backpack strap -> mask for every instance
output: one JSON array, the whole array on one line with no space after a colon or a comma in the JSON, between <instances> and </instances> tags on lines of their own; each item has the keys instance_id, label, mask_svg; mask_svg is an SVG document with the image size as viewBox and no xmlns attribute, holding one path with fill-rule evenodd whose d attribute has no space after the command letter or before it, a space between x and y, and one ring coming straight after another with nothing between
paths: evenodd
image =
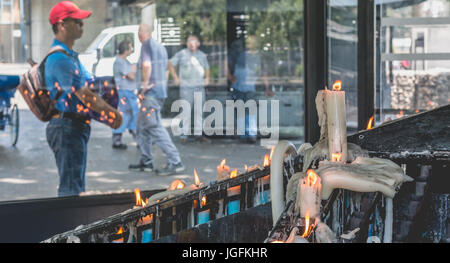
<instances>
[{"instance_id":1,"label":"backpack strap","mask_svg":"<svg viewBox=\"0 0 450 263\"><path fill-rule=\"evenodd\" d=\"M48 52L44 58L41 62L39 66L39 71L41 74L43 80L45 81L45 65L47 58L51 55L55 53L60 52L66 55L67 56L69 56L66 51L62 46L57 46L59 45L52 47Z\"/></svg>"},{"instance_id":2,"label":"backpack strap","mask_svg":"<svg viewBox=\"0 0 450 263\"><path fill-rule=\"evenodd\" d=\"M45 64L48 57L53 54L56 53L60 52L66 55L67 56L69 56L65 49L61 46L57 46L59 45L52 47L48 52L44 58L41 62L39 66L39 71L41 74L43 82L44 80L44 86L45 84ZM56 112L55 106L59 98L63 93L62 91L58 91L54 99L51 101L52 107L49 107L49 111ZM51 112L47 112L47 114L51 114Z\"/></svg>"}]
</instances>

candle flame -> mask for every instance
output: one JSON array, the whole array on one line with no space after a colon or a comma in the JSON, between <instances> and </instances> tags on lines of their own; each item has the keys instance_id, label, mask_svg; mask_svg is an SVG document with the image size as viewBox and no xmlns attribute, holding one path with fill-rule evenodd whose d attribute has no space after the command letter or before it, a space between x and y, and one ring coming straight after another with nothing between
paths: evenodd
<instances>
[{"instance_id":1,"label":"candle flame","mask_svg":"<svg viewBox=\"0 0 450 263\"><path fill-rule=\"evenodd\" d=\"M226 163L226 159L223 159L220 164L219 167L223 168L224 167Z\"/></svg>"},{"instance_id":2,"label":"candle flame","mask_svg":"<svg viewBox=\"0 0 450 263\"><path fill-rule=\"evenodd\" d=\"M374 124L374 115L372 115L369 120L367 125L366 130L369 130L373 128Z\"/></svg>"},{"instance_id":3,"label":"candle flame","mask_svg":"<svg viewBox=\"0 0 450 263\"><path fill-rule=\"evenodd\" d=\"M308 169L307 172L307 180L310 186L314 186L317 181L318 176L314 171L313 169Z\"/></svg>"},{"instance_id":4,"label":"candle flame","mask_svg":"<svg viewBox=\"0 0 450 263\"><path fill-rule=\"evenodd\" d=\"M270 165L269 155L267 153L264 157L263 167L266 167Z\"/></svg>"},{"instance_id":5,"label":"candle flame","mask_svg":"<svg viewBox=\"0 0 450 263\"><path fill-rule=\"evenodd\" d=\"M234 178L237 177L238 172L237 169L235 169L231 172L230 177L230 178Z\"/></svg>"},{"instance_id":6,"label":"candle flame","mask_svg":"<svg viewBox=\"0 0 450 263\"><path fill-rule=\"evenodd\" d=\"M199 179L199 177L197 173L195 167L194 170L194 179L195 185L199 186L201 183Z\"/></svg>"},{"instance_id":7,"label":"candle flame","mask_svg":"<svg viewBox=\"0 0 450 263\"><path fill-rule=\"evenodd\" d=\"M309 212L308 210L305 216L305 228L304 232L301 237L306 238L308 236L310 225L310 219Z\"/></svg>"},{"instance_id":8,"label":"candle flame","mask_svg":"<svg viewBox=\"0 0 450 263\"><path fill-rule=\"evenodd\" d=\"M202 207L206 205L207 200L205 194L203 197L202 195L201 201L201 205Z\"/></svg>"},{"instance_id":9,"label":"candle flame","mask_svg":"<svg viewBox=\"0 0 450 263\"><path fill-rule=\"evenodd\" d=\"M173 181L169 186L167 190L180 190L184 188L185 187L185 183L181 180L179 179L177 179Z\"/></svg>"},{"instance_id":10,"label":"candle flame","mask_svg":"<svg viewBox=\"0 0 450 263\"><path fill-rule=\"evenodd\" d=\"M342 81L340 80L338 80L333 84L332 89L332 90L336 91L340 91L342 87Z\"/></svg>"},{"instance_id":11,"label":"candle flame","mask_svg":"<svg viewBox=\"0 0 450 263\"><path fill-rule=\"evenodd\" d=\"M140 206L145 207L146 205L145 201L143 199L142 201L140 190L139 188L136 188L134 191L136 198L136 206Z\"/></svg>"},{"instance_id":12,"label":"candle flame","mask_svg":"<svg viewBox=\"0 0 450 263\"><path fill-rule=\"evenodd\" d=\"M272 158L274 150L275 147L273 146L272 145L269 157L269 160L272 160Z\"/></svg>"},{"instance_id":13,"label":"candle flame","mask_svg":"<svg viewBox=\"0 0 450 263\"><path fill-rule=\"evenodd\" d=\"M117 232L116 231L116 235L122 235L124 231L123 227L121 226ZM113 241L117 242L124 242L124 237L122 237L116 240Z\"/></svg>"},{"instance_id":14,"label":"candle flame","mask_svg":"<svg viewBox=\"0 0 450 263\"><path fill-rule=\"evenodd\" d=\"M342 159L342 153L332 153L331 161L334 162L340 162Z\"/></svg>"}]
</instances>

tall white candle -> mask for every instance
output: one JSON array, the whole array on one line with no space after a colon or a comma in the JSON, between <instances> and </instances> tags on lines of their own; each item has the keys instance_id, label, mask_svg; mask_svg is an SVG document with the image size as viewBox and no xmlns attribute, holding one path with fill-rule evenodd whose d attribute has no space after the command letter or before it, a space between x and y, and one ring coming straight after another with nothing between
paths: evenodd
<instances>
[{"instance_id":1,"label":"tall white candle","mask_svg":"<svg viewBox=\"0 0 450 263\"><path fill-rule=\"evenodd\" d=\"M348 154L347 149L346 118L345 92L340 90L340 84L336 85L337 84L333 85L333 90L327 90L327 89L319 91L320 94L317 96L323 98L324 107L322 113L326 114L326 130L327 134L328 141L329 159L332 160L333 155L340 154L340 160L334 159L333 161L336 161L346 163ZM325 123L322 123L323 126Z\"/></svg>"}]
</instances>

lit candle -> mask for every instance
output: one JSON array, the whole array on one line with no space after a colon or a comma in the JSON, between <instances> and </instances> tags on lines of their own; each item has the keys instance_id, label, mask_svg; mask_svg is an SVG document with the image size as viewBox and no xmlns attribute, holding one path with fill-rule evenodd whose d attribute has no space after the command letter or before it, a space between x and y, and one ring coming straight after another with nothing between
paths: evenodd
<instances>
[{"instance_id":1,"label":"lit candle","mask_svg":"<svg viewBox=\"0 0 450 263\"><path fill-rule=\"evenodd\" d=\"M187 184L183 181L179 179L174 180L170 185L166 191L152 195L149 200L148 203L150 205L154 204L159 200L167 199L172 198L176 196L184 194L191 191L196 190L202 187L204 183L201 183L198 175L195 168L194 169L194 184L190 185L185 185Z\"/></svg>"},{"instance_id":2,"label":"lit candle","mask_svg":"<svg viewBox=\"0 0 450 263\"><path fill-rule=\"evenodd\" d=\"M123 243L124 241L124 240L123 236L120 238L112 241L112 243ZM123 234L124 232L123 227L120 227L117 233L115 234L118 235L123 235Z\"/></svg>"},{"instance_id":3,"label":"lit candle","mask_svg":"<svg viewBox=\"0 0 450 263\"><path fill-rule=\"evenodd\" d=\"M240 200L238 199L237 200L233 200L228 202L227 207L228 215L230 215L239 212L240 206ZM241 189L240 185L232 187L231 187L227 189L227 197L230 199L232 199L239 198L240 192L241 194Z\"/></svg>"},{"instance_id":4,"label":"lit candle","mask_svg":"<svg viewBox=\"0 0 450 263\"><path fill-rule=\"evenodd\" d=\"M322 187L321 178L311 169L306 172L307 176L301 179L299 183L299 188L297 192L297 201L296 205L300 212L301 217L306 217L307 212L311 218L317 218L320 216L321 194Z\"/></svg>"},{"instance_id":5,"label":"lit candle","mask_svg":"<svg viewBox=\"0 0 450 263\"><path fill-rule=\"evenodd\" d=\"M141 233L141 242L144 243L150 243L148 242L152 241L152 228L150 228L143 230ZM153 214L151 214L144 217L143 217L138 221L137 226L138 227L146 226L153 223Z\"/></svg>"},{"instance_id":6,"label":"lit candle","mask_svg":"<svg viewBox=\"0 0 450 263\"><path fill-rule=\"evenodd\" d=\"M230 178L229 177L230 171L230 167L226 165L226 159L223 159L219 166L217 166L217 180L219 181Z\"/></svg>"},{"instance_id":7,"label":"lit candle","mask_svg":"<svg viewBox=\"0 0 450 263\"><path fill-rule=\"evenodd\" d=\"M325 135L328 140L328 154L330 161L333 154L342 154L339 162L345 163L347 160L347 145L346 122L345 92L341 90L341 82L337 81L333 86L332 90L325 89L319 91L316 100L319 117L319 123L321 127L321 140Z\"/></svg>"},{"instance_id":8,"label":"lit candle","mask_svg":"<svg viewBox=\"0 0 450 263\"><path fill-rule=\"evenodd\" d=\"M210 209L205 209L207 210L200 211L197 215L197 224L203 224L209 222L210 216ZM203 196L201 200L201 208L205 206L206 206L206 196Z\"/></svg>"},{"instance_id":9,"label":"lit candle","mask_svg":"<svg viewBox=\"0 0 450 263\"><path fill-rule=\"evenodd\" d=\"M345 96L345 92L340 90L341 88L341 82L339 81L333 85L333 91L325 91L327 92L325 96L327 116L328 141L329 151L329 156L331 157L333 153L342 153L342 156L340 162L347 162L347 145L346 122L346 113Z\"/></svg>"}]
</instances>

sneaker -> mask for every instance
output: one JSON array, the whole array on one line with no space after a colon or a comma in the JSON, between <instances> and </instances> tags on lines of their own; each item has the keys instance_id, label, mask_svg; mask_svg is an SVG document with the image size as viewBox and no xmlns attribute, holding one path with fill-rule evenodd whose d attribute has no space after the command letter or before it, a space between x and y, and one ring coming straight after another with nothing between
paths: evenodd
<instances>
[{"instance_id":1,"label":"sneaker","mask_svg":"<svg viewBox=\"0 0 450 263\"><path fill-rule=\"evenodd\" d=\"M184 165L180 162L177 164L169 164L162 170L161 171L157 171L158 175L163 175L161 176L168 175L172 175L178 173L183 172L185 169Z\"/></svg>"},{"instance_id":2,"label":"sneaker","mask_svg":"<svg viewBox=\"0 0 450 263\"><path fill-rule=\"evenodd\" d=\"M144 164L140 162L139 164L130 164L128 168L132 171L139 171L152 172L153 170L153 165L152 163L146 164Z\"/></svg>"},{"instance_id":3,"label":"sneaker","mask_svg":"<svg viewBox=\"0 0 450 263\"><path fill-rule=\"evenodd\" d=\"M114 144L111 146L115 149L119 149L123 150L127 149L127 145L122 143L120 144Z\"/></svg>"}]
</instances>

